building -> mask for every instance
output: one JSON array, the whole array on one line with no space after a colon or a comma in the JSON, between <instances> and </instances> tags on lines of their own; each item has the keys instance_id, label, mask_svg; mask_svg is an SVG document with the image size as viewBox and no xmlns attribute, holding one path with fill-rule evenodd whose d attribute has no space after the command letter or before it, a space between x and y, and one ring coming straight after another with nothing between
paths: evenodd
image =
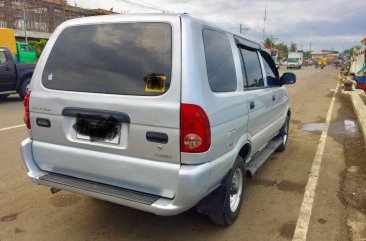
<instances>
[{"instance_id":1,"label":"building","mask_svg":"<svg viewBox=\"0 0 366 241\"><path fill-rule=\"evenodd\" d=\"M314 60L325 59L332 55L332 53L328 51L323 52L323 51L319 52L312 52L311 54L311 58Z\"/></svg>"},{"instance_id":2,"label":"building","mask_svg":"<svg viewBox=\"0 0 366 241\"><path fill-rule=\"evenodd\" d=\"M85 9L75 6L69 5L66 0L0 0L0 27L11 28L15 30L15 34L18 39L24 38L26 33L28 38L33 39L48 39L57 26L66 20L74 18L98 15L115 14L115 12L101 9ZM27 31L25 33L25 26Z\"/></svg>"}]
</instances>

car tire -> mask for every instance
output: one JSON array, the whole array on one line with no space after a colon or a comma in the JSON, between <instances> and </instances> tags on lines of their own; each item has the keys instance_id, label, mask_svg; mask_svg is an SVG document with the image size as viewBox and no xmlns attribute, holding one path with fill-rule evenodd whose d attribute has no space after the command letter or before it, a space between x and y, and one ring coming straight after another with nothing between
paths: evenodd
<instances>
[{"instance_id":1,"label":"car tire","mask_svg":"<svg viewBox=\"0 0 366 241\"><path fill-rule=\"evenodd\" d=\"M246 178L245 171L245 165L243 160L239 155L236 159L232 169L223 184L225 189L225 197L220 205L222 206L222 211L220 215L210 216L211 221L216 224L222 226L228 226L235 222L240 212L241 207L243 199L243 194L244 194Z\"/></svg>"},{"instance_id":2,"label":"car tire","mask_svg":"<svg viewBox=\"0 0 366 241\"><path fill-rule=\"evenodd\" d=\"M31 78L26 78L20 86L18 90L18 93L21 99L23 100L26 94L28 85L30 84Z\"/></svg>"},{"instance_id":3,"label":"car tire","mask_svg":"<svg viewBox=\"0 0 366 241\"><path fill-rule=\"evenodd\" d=\"M0 101L2 101L6 100L6 98L10 95L8 94L3 94L5 95L0 95Z\"/></svg>"},{"instance_id":4,"label":"car tire","mask_svg":"<svg viewBox=\"0 0 366 241\"><path fill-rule=\"evenodd\" d=\"M282 143L280 145L276 150L276 152L283 152L286 148L288 139L289 129L289 123L290 119L289 116L287 116L286 121L280 131L278 135L277 134L277 138L281 138L282 139Z\"/></svg>"}]
</instances>

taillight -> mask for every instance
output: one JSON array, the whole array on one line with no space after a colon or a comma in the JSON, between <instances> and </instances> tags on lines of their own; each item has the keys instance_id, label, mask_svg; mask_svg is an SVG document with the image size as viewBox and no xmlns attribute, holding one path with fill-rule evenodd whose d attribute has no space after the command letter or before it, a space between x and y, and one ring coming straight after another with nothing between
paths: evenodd
<instances>
[{"instance_id":1,"label":"taillight","mask_svg":"<svg viewBox=\"0 0 366 241\"><path fill-rule=\"evenodd\" d=\"M30 115L29 106L30 96L31 92L27 92L23 100L23 103L25 110L23 118L25 124L28 129L31 129L30 119Z\"/></svg>"},{"instance_id":2,"label":"taillight","mask_svg":"<svg viewBox=\"0 0 366 241\"><path fill-rule=\"evenodd\" d=\"M181 152L196 153L202 152L206 152L210 148L211 142L211 133L209 120L206 114L203 109L199 106L191 104L181 104L180 109L180 140Z\"/></svg>"}]
</instances>

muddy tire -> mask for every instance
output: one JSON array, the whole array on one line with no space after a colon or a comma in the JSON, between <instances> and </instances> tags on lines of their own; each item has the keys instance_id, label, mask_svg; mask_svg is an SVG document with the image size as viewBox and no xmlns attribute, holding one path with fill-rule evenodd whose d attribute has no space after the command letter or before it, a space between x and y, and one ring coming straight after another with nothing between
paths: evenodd
<instances>
[{"instance_id":1,"label":"muddy tire","mask_svg":"<svg viewBox=\"0 0 366 241\"><path fill-rule=\"evenodd\" d=\"M289 129L289 123L290 119L289 116L287 116L286 121L280 131L277 137L280 138L282 138L282 142L280 146L276 149L276 152L283 152L286 148L287 143L288 139Z\"/></svg>"},{"instance_id":2,"label":"muddy tire","mask_svg":"<svg viewBox=\"0 0 366 241\"><path fill-rule=\"evenodd\" d=\"M211 221L216 224L222 226L228 226L232 224L237 218L240 212L241 207L243 199L243 196L245 188L245 165L243 160L239 155L236 160L230 173L224 182L225 193L225 197L221 203L222 207L222 211L220 215L210 216Z\"/></svg>"}]
</instances>

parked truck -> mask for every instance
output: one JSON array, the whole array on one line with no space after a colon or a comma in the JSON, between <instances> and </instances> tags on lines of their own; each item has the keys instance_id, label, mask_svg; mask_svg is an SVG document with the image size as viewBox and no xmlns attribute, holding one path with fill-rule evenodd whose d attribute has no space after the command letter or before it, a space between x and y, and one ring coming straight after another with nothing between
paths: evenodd
<instances>
[{"instance_id":1,"label":"parked truck","mask_svg":"<svg viewBox=\"0 0 366 241\"><path fill-rule=\"evenodd\" d=\"M27 87L29 84L35 68L35 64L21 64L15 63L14 59L10 50L4 47L0 47L0 100L7 98L11 94L18 93L22 99L26 96Z\"/></svg>"},{"instance_id":2,"label":"parked truck","mask_svg":"<svg viewBox=\"0 0 366 241\"><path fill-rule=\"evenodd\" d=\"M11 52L13 56L16 63L36 63L37 59L37 53L32 47L32 46L25 42L17 42L15 38L14 30L13 29L5 28L0 28L0 46L8 48Z\"/></svg>"},{"instance_id":3,"label":"parked truck","mask_svg":"<svg viewBox=\"0 0 366 241\"><path fill-rule=\"evenodd\" d=\"M303 62L303 52L289 52L288 54L287 65L287 69L294 68L301 69Z\"/></svg>"}]
</instances>

